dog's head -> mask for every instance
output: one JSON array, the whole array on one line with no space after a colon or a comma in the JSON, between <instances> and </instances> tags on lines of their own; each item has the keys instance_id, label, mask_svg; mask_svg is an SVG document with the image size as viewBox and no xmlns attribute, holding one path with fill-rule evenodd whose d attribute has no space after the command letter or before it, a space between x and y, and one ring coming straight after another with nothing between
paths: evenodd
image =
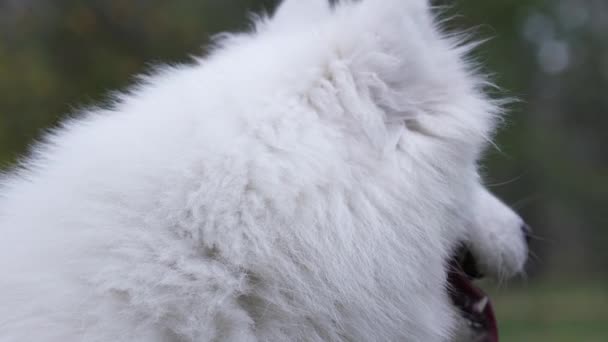
<instances>
[{"instance_id":1,"label":"dog's head","mask_svg":"<svg viewBox=\"0 0 608 342\"><path fill-rule=\"evenodd\" d=\"M305 101L322 119L332 121L346 132L344 140L351 137L352 158L369 158L373 149L389 166L400 170L403 179L394 181L393 187L400 190L408 204L402 208L399 219L414 227L423 227L437 241L429 245L417 231L410 234L411 241L419 241L435 251L443 261L441 272L451 294L452 310L462 324L471 326L475 336L485 341L497 341L497 334L492 310L486 295L472 284L471 278L482 275L504 278L521 272L527 256L528 228L520 217L485 188L477 171L478 162L485 148L491 144L493 134L502 114L501 101L488 97L486 90L491 84L468 60L469 52L477 45L461 35L442 33L428 0L377 0L343 1L331 6L327 0L285 0L272 19L264 21L257 29L270 49L278 42L284 48L273 62L260 61L259 68L282 80L279 84L291 84L293 89L280 89L276 91L303 94ZM433 273L433 261L418 265L419 272ZM448 324L447 329L453 332L456 324Z\"/></svg>"}]
</instances>

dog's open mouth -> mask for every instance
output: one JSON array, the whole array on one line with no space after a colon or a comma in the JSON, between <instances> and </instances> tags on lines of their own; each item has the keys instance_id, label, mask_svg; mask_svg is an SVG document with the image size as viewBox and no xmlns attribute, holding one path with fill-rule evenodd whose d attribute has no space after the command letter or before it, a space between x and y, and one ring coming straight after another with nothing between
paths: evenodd
<instances>
[{"instance_id":1,"label":"dog's open mouth","mask_svg":"<svg viewBox=\"0 0 608 342\"><path fill-rule=\"evenodd\" d=\"M489 297L478 287L473 282L474 280L482 277L476 266L476 262L471 252L466 249L462 249L452 261L449 266L448 279L450 296L454 304L460 311L469 326L472 333L477 336L471 341L480 342L498 342L498 330L494 312Z\"/></svg>"}]
</instances>

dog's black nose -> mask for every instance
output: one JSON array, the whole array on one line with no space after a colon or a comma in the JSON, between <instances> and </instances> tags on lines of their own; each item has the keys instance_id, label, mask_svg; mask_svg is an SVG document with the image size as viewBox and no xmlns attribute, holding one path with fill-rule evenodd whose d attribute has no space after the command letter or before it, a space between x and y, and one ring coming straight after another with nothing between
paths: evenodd
<instances>
[{"instance_id":1,"label":"dog's black nose","mask_svg":"<svg viewBox=\"0 0 608 342\"><path fill-rule=\"evenodd\" d=\"M532 230L532 229L528 224L524 223L522 225L522 231L524 235L526 243L529 244L531 240L533 231Z\"/></svg>"}]
</instances>

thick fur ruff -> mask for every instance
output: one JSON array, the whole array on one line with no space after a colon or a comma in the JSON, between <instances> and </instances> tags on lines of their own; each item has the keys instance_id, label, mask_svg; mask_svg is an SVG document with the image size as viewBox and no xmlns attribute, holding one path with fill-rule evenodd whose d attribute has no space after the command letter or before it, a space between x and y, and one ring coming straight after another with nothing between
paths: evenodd
<instances>
[{"instance_id":1,"label":"thick fur ruff","mask_svg":"<svg viewBox=\"0 0 608 342\"><path fill-rule=\"evenodd\" d=\"M446 292L446 263L459 244L466 243L476 252L486 273L506 277L521 270L527 251L520 231L521 219L482 187L475 166L482 150L490 140L501 109L483 93L487 80L473 72L463 58L471 46L439 33L426 0L380 0L344 1L332 7L324 0L286 0L271 19L259 19L253 33L223 36L211 55L190 65L163 68L105 109L91 109L49 134L22 166L2 178L0 206L0 341L450 341L458 328L458 315Z\"/></svg>"}]
</instances>

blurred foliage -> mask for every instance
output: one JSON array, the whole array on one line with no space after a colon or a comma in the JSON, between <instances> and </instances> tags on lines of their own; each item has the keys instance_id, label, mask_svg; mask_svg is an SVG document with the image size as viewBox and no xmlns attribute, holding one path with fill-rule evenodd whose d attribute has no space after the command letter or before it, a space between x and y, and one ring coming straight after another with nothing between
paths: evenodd
<instances>
[{"instance_id":1,"label":"blurred foliage","mask_svg":"<svg viewBox=\"0 0 608 342\"><path fill-rule=\"evenodd\" d=\"M537 237L533 243L534 254L530 269L530 279L549 278L570 284L603 283L608 269L608 151L608 86L608 3L604 0L437 0L443 16L452 18L446 25L451 28L474 28L475 38L492 38L478 49L474 57L493 72L494 81L503 89L496 96L512 96L521 100L511 106L509 116L497 139L500 149L489 150L485 173L489 186L518 210L534 226ZM247 13L271 12L276 0L54 0L0 0L0 166L9 167L41 133L78 108L102 101L110 90L127 88L135 74L145 72L153 64L187 62L191 54L200 55L212 35L222 31L247 29ZM606 288L599 287L583 298L589 305L577 306L576 289L562 299L545 288L522 298L518 292L508 292L504 302L507 321L506 337L514 341L526 341L521 333L529 332L530 340L573 341L604 341L608 339L547 338L540 327L554 327L556 331L569 330L567 323L582 328L584 324L534 319L552 312L608 316L606 312L595 312L595 299L606 305ZM512 304L544 311L520 317L509 311ZM569 307L551 308L553 299Z\"/></svg>"},{"instance_id":2,"label":"blurred foliage","mask_svg":"<svg viewBox=\"0 0 608 342\"><path fill-rule=\"evenodd\" d=\"M163 62L183 62L189 60L189 54L201 54L204 45L212 35L222 30L246 28L245 12L272 9L272 1L223 1L219 0L199 1L180 1L64 0L53 1L23 0L0 0L0 162L12 162L34 138L41 136L40 130L54 125L62 116L73 112L72 106L85 106L98 102L110 90L124 87L134 75L149 69L151 64Z\"/></svg>"}]
</instances>

